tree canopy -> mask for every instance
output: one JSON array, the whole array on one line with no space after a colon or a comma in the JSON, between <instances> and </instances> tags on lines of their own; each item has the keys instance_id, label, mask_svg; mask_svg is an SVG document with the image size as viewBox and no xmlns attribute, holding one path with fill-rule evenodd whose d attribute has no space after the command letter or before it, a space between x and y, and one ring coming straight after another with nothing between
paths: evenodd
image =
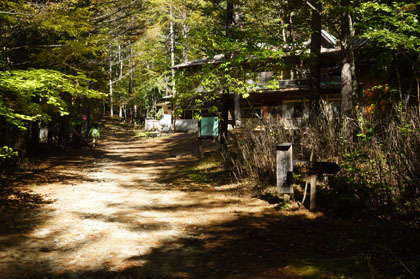
<instances>
[{"instance_id":1,"label":"tree canopy","mask_svg":"<svg viewBox=\"0 0 420 279\"><path fill-rule=\"evenodd\" d=\"M49 121L51 114L65 114L69 107L80 105L83 99L96 99L93 106L98 110L104 109L112 114L115 106L119 107L120 117L130 115L140 119L148 114L154 115L157 101L164 95L175 96L174 103L196 102L197 106L219 97L218 92L225 89L247 98L254 85L246 81L255 78L255 68L264 71L281 66L287 66L283 57L293 55L309 61L314 57L304 50L310 48L305 42L322 27L339 39L352 66L353 39L367 38L378 59L379 68L403 71L405 60L410 66L410 75L391 85L403 95L414 95L412 83L418 81L415 95L419 96L419 32L418 12L419 4L415 1L398 1L378 0L366 1L344 0L301 1L279 0L256 1L222 0L154 0L106 1L63 0L59 1L3 1L0 5L0 71L1 96L0 105L2 120L22 128L35 121ZM192 75L184 75L181 70L175 79L172 66L194 60L213 57L223 55L219 63L209 66L203 66ZM349 78L353 84L348 91L341 91L350 96L349 103L356 89L354 70L350 67ZM319 15L320 21L315 29L312 15ZM200 84L206 94L200 93L195 90ZM98 92L107 92L108 98L104 99L105 95ZM275 82L269 86L276 87Z\"/></svg>"}]
</instances>

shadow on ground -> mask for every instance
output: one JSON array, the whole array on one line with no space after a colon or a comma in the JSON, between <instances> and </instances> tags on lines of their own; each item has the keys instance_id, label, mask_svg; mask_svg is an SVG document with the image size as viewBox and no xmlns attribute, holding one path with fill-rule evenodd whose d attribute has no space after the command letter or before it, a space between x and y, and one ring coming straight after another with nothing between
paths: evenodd
<instances>
[{"instance_id":1,"label":"shadow on ground","mask_svg":"<svg viewBox=\"0 0 420 279\"><path fill-rule=\"evenodd\" d=\"M188 237L165 243L160 247L155 249L148 255L134 257L127 260L145 260L146 264L142 267L141 271L144 278L343 278L347 278L360 273L360 269L365 267L356 265L357 251L352 251L351 242L346 233L345 228L321 219L311 220L302 216L280 217L276 214L238 216L236 220L218 225L200 229ZM344 261L350 262L343 266ZM127 270L128 275L133 271Z\"/></svg>"},{"instance_id":2,"label":"shadow on ground","mask_svg":"<svg viewBox=\"0 0 420 279\"><path fill-rule=\"evenodd\" d=\"M94 167L94 163L96 159L105 156L105 152L99 149L90 150L89 148L72 148L65 150L56 150L31 158L31 161L21 170L17 170L3 179L4 185L15 187L20 185L31 186L35 186L53 183L60 183L64 184L82 180L94 182L86 176L86 171Z\"/></svg>"},{"instance_id":3,"label":"shadow on ground","mask_svg":"<svg viewBox=\"0 0 420 279\"><path fill-rule=\"evenodd\" d=\"M154 278L291 278L370 278L369 269L357 242L356 229L337 221L332 221L325 218L314 218L302 212L279 211L273 208L263 213L238 212L232 220L197 227L193 225L184 227L185 233L181 236L166 239L146 253L126 258L126 268L112 272L111 263L103 262L102 266L96 270L85 270L56 272L54 260L39 256L52 252L55 248L37 246L30 258L21 261L21 265L13 267L13 273L4 275L9 279L26 278L40 279L51 278L78 278L82 279L105 278L119 279ZM70 183L81 180L88 181L92 180L86 175L95 160L109 160L129 172L131 168L156 167L156 177L147 183L166 183L175 182L168 190L181 190L186 192L186 196L195 194L196 188L188 186L193 182L212 185L202 192L204 196L201 203L161 205L135 208L130 208L124 213L124 205L109 203L108 207L122 209L116 214L78 214L80 219L93 219L127 226L131 231L140 233L167 229L172 225L166 222L142 223L133 226L131 211L155 210L161 213L179 211L192 211L229 206L226 201L210 202L207 198L217 191L214 187L229 183L225 173L209 168L206 172L215 172L201 180L199 172L192 174L198 177L186 177L186 173L179 173L176 169L190 170L198 161L196 157L195 139L193 135L178 134L167 138L161 138L159 144L165 147L158 153L148 153L146 149L140 154L136 154L136 147L130 148L138 142L120 131L113 135L111 130L101 144L112 144L116 149L123 148L127 151L121 155L100 149L94 150L82 149L77 152L71 151L51 156L46 166L32 173L18 174L13 182L23 184ZM0 193L0 196L9 197L2 202L11 209L5 214L1 214L1 221L8 222L6 218L11 218L10 225L0 229L0 262L2 258L1 252L23 244L30 245L31 241L25 235L39 224L48 222L48 212L43 211L43 204L50 202L48 198L21 191L17 192ZM145 181L135 181L132 187L144 186ZM21 209L28 214L21 217ZM56 236L50 235L52 241Z\"/></svg>"},{"instance_id":4,"label":"shadow on ground","mask_svg":"<svg viewBox=\"0 0 420 279\"><path fill-rule=\"evenodd\" d=\"M0 188L0 237L5 234L14 233L25 233L30 231L39 224L45 221L43 217L47 212L43 209L43 205L53 202L40 195L28 191L24 191L10 187ZM13 243L9 241L0 240L0 249L5 245L13 245Z\"/></svg>"},{"instance_id":5,"label":"shadow on ground","mask_svg":"<svg viewBox=\"0 0 420 279\"><path fill-rule=\"evenodd\" d=\"M241 215L232 221L206 227L190 228L190 232L187 236L173 240L168 240L145 255L134 256L126 259L130 267L118 272L109 271L105 264L102 269L59 274L46 273L31 274L30 278L85 278L106 278L119 279L142 278L155 279L174 278L293 278L299 279L306 278L370 278L366 260L360 257L360 252L354 246L354 237L348 227L335 223L323 218L313 219L308 218L303 215L281 216L275 212L261 215ZM44 263L45 269L48 270L48 263Z\"/></svg>"}]
</instances>

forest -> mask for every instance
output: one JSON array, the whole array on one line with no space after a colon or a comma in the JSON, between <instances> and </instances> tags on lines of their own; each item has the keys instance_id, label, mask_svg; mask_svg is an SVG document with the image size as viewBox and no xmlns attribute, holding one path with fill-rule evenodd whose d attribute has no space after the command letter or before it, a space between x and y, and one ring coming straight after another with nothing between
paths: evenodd
<instances>
[{"instance_id":1,"label":"forest","mask_svg":"<svg viewBox=\"0 0 420 279\"><path fill-rule=\"evenodd\" d=\"M281 275L234 274L230 277L221 268L210 274L201 261L198 270L207 275L192 272L182 275L172 270L159 274L153 266L137 277L133 268L128 278L420 278L420 2L416 0L293 0L51 0L15 1L1 0L0 5L0 178L0 208L4 213L1 222L17 214L10 205L16 194L9 191L33 159L42 166L58 153L73 150L97 123L103 130L104 142L112 143L112 137L134 144L144 139L137 135L154 135L176 151L179 146L154 131L147 131L149 123L166 123L169 134L183 137L192 133L181 133L184 124L192 125L208 115L217 116L219 121L218 148L200 162L213 159L227 177L246 188L243 194L270 200L275 198L282 209L309 207L306 198L308 183L303 175L293 174L295 190L291 204L275 191L276 179L275 144L292 142L294 159L315 162L333 162L341 167L337 175L318 176L317 211L325 218L350 224L355 235L344 237L355 241L354 261L358 262L358 268L336 271L325 265L312 275L297 270ZM78 148L81 158L113 160L117 157L103 152L99 139L99 149ZM207 174L196 174L188 165L178 174L209 185ZM4 278L57 278L57 270L21 276L17 272ZM112 278L118 274L102 270L97 273L75 273L92 278ZM5 234L12 229L0 228L0 247ZM148 255L152 263L164 250ZM155 147L146 136L145 146L152 151ZM185 145L195 145L196 133ZM0 275L4 270L0 248ZM178 159L185 155L183 150L172 157ZM178 183L177 176L170 172L174 177L170 185ZM157 161L167 155L150 156ZM121 153L120 164L126 164ZM73 278L66 272L63 278Z\"/></svg>"}]
</instances>

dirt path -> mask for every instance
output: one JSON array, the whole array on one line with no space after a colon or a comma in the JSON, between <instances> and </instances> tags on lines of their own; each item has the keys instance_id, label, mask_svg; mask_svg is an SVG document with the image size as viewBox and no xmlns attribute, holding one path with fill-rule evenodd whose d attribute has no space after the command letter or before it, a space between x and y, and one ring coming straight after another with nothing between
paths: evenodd
<instances>
[{"instance_id":1,"label":"dirt path","mask_svg":"<svg viewBox=\"0 0 420 279\"><path fill-rule=\"evenodd\" d=\"M305 211L282 211L263 201L244 195L238 195L234 184L217 184L222 173L213 176L216 180L194 185L188 176L178 171L197 162L192 135L173 135L169 137L133 139L124 134L108 135L97 150L83 149L70 151L50 158L35 172L18 177L13 189L8 192L8 207L3 210L0 232L0 278L124 278L128 279L141 278L350 278L355 271L335 263L353 258L351 240L345 227Z\"/></svg>"}]
</instances>

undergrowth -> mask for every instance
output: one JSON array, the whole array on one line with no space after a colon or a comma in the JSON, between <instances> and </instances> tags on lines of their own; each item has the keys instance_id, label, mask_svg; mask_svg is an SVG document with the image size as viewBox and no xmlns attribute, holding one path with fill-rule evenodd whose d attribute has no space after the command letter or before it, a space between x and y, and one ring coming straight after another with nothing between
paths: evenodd
<instances>
[{"instance_id":1,"label":"undergrowth","mask_svg":"<svg viewBox=\"0 0 420 279\"><path fill-rule=\"evenodd\" d=\"M329 104L323 103L319 118L303 125L301 129L289 130L285 129L281 119L270 119L262 124L259 130L246 129L234 137L234 146L225 157L225 162L238 180L245 178L254 180L255 190L261 193L276 184L276 166L275 145L284 142L293 142L293 159L335 162L342 168L337 175L328 177L320 187L317 204L321 210L336 217L361 221L364 225L360 230L366 238L365 244L368 252L373 256L372 260L385 258L410 276L420 273L420 261L411 260L420 256L420 243L418 239L420 228L420 119L418 111L400 104L388 109L386 113L380 110L367 115L361 111L353 118L340 119ZM406 259L406 264L402 259Z\"/></svg>"}]
</instances>

